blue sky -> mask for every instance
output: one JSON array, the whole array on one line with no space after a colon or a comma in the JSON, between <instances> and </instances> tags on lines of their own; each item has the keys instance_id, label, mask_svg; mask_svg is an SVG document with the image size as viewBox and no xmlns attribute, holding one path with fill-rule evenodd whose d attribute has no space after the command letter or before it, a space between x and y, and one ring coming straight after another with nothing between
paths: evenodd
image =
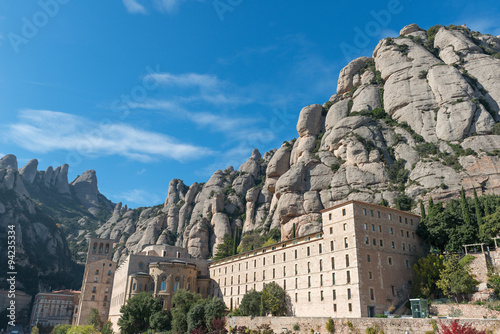
<instances>
[{"instance_id":1,"label":"blue sky","mask_svg":"<svg viewBox=\"0 0 500 334\"><path fill-rule=\"evenodd\" d=\"M0 154L16 154L20 167L33 158L39 159L39 170L66 163L70 165L70 181L87 169L96 169L101 193L116 202L121 201L132 207L156 205L164 201L171 178L180 178L187 184L206 181L214 171L232 165L236 168L249 157L254 146L263 153L297 136L295 128L298 115L303 106L314 103L324 103L335 92L339 70L356 57L369 56L380 38L397 35L402 26L415 22L425 29L435 24L466 24L474 30L500 35L500 3L491 1L426 1L392 0L388 1L204 0L121 0L109 1L44 0L40 1L0 1Z\"/></svg>"}]
</instances>

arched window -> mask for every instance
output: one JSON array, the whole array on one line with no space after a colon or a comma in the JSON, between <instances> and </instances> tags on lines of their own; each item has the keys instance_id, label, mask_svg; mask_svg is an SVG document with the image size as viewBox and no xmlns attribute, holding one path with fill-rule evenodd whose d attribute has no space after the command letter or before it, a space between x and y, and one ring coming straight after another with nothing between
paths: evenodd
<instances>
[{"instance_id":1,"label":"arched window","mask_svg":"<svg viewBox=\"0 0 500 334\"><path fill-rule=\"evenodd\" d=\"M93 247L93 251L91 251L95 254L97 250L97 243L94 243Z\"/></svg>"},{"instance_id":2,"label":"arched window","mask_svg":"<svg viewBox=\"0 0 500 334\"><path fill-rule=\"evenodd\" d=\"M99 244L99 248L98 253L102 253L103 249L103 244L101 244L103 243Z\"/></svg>"},{"instance_id":3,"label":"arched window","mask_svg":"<svg viewBox=\"0 0 500 334\"><path fill-rule=\"evenodd\" d=\"M106 244L105 248L105 252L106 254L109 253L109 244Z\"/></svg>"}]
</instances>

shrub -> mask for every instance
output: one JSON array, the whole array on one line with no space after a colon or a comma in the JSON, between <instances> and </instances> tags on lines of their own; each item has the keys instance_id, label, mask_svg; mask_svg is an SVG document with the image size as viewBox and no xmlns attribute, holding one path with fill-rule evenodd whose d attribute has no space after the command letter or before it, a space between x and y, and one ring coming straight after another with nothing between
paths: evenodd
<instances>
[{"instance_id":1,"label":"shrub","mask_svg":"<svg viewBox=\"0 0 500 334\"><path fill-rule=\"evenodd\" d=\"M434 155L439 153L439 147L433 143L429 142L424 142L426 143L422 143L415 146L415 150L420 157L427 157L430 155Z\"/></svg>"},{"instance_id":2,"label":"shrub","mask_svg":"<svg viewBox=\"0 0 500 334\"><path fill-rule=\"evenodd\" d=\"M421 79L426 79L428 72L429 71L423 70L422 69L419 73L418 78Z\"/></svg>"},{"instance_id":3,"label":"shrub","mask_svg":"<svg viewBox=\"0 0 500 334\"><path fill-rule=\"evenodd\" d=\"M494 135L500 135L500 122L496 123L493 127L492 132Z\"/></svg>"},{"instance_id":4,"label":"shrub","mask_svg":"<svg viewBox=\"0 0 500 334\"><path fill-rule=\"evenodd\" d=\"M295 331L299 331L300 329L300 325L297 323L296 322L293 326L293 330Z\"/></svg>"},{"instance_id":5,"label":"shrub","mask_svg":"<svg viewBox=\"0 0 500 334\"><path fill-rule=\"evenodd\" d=\"M325 327L328 332L328 333L332 333L333 334L335 331L335 327L333 319L330 318L326 323L326 326Z\"/></svg>"},{"instance_id":6,"label":"shrub","mask_svg":"<svg viewBox=\"0 0 500 334\"><path fill-rule=\"evenodd\" d=\"M440 325L442 334L485 334L485 332L483 331L479 331L473 327L469 324L466 323L462 324L459 323L458 320L454 320L450 325L446 325L445 323L441 323Z\"/></svg>"}]
</instances>

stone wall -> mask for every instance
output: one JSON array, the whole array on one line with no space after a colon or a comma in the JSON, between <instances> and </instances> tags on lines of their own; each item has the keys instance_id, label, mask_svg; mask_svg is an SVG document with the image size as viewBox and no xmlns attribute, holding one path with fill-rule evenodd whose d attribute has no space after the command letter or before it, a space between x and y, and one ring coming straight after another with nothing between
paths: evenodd
<instances>
[{"instance_id":1,"label":"stone wall","mask_svg":"<svg viewBox=\"0 0 500 334\"><path fill-rule=\"evenodd\" d=\"M432 319L390 318L353 318L351 319L334 319L335 327L335 333L364 333L368 327L376 327L379 331L383 330L384 334L423 333L427 331L432 331ZM292 333L311 334L311 329L316 333L328 333L324 327L329 318L319 317L253 317L234 317L228 319L228 326L246 326L252 329L256 329L258 325L269 324L275 333L282 333L288 330ZM460 320L460 322L470 323L474 328L488 332L495 333L500 333L500 321L496 320L474 319L468 319L466 320ZM438 319L436 323L450 323L452 319ZM293 330L294 324L298 324L300 328L297 332Z\"/></svg>"},{"instance_id":2,"label":"stone wall","mask_svg":"<svg viewBox=\"0 0 500 334\"><path fill-rule=\"evenodd\" d=\"M455 317L466 318L483 319L500 319L500 312L492 310L484 306L479 305L463 304L434 304L429 307L430 314L440 316L450 316L451 313Z\"/></svg>"}]
</instances>

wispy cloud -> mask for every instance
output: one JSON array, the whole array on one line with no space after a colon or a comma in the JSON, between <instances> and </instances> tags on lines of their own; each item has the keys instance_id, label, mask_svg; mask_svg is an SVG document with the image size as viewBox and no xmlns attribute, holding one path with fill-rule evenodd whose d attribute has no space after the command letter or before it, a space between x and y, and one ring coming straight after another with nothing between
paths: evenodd
<instances>
[{"instance_id":1,"label":"wispy cloud","mask_svg":"<svg viewBox=\"0 0 500 334\"><path fill-rule=\"evenodd\" d=\"M157 11L161 13L173 14L177 12L181 2L187 1L185 0L155 0L149 1L150 5L147 10L145 3L141 3L137 0L123 0L125 7L129 13L134 14L148 14L148 9ZM205 0L203 0L196 0L201 2Z\"/></svg>"},{"instance_id":2,"label":"wispy cloud","mask_svg":"<svg viewBox=\"0 0 500 334\"><path fill-rule=\"evenodd\" d=\"M114 201L125 202L130 205L135 206L151 206L154 204L163 202L163 199L159 195L140 189L131 189L133 190L128 190L121 193L115 194L110 194L109 197Z\"/></svg>"},{"instance_id":3,"label":"wispy cloud","mask_svg":"<svg viewBox=\"0 0 500 334\"><path fill-rule=\"evenodd\" d=\"M145 14L147 13L146 8L142 5L136 0L122 0L125 7L128 12L134 14Z\"/></svg>"},{"instance_id":4,"label":"wispy cloud","mask_svg":"<svg viewBox=\"0 0 500 334\"><path fill-rule=\"evenodd\" d=\"M124 123L111 123L101 124L82 117L60 112L45 110L22 110L18 116L20 122L4 125L1 137L3 141L14 143L30 151L42 153L59 150L74 151L83 156L104 156L117 155L126 157L130 159L145 162L166 158L181 161L191 160L215 153L209 148L182 143L165 134L139 129Z\"/></svg>"}]
</instances>

